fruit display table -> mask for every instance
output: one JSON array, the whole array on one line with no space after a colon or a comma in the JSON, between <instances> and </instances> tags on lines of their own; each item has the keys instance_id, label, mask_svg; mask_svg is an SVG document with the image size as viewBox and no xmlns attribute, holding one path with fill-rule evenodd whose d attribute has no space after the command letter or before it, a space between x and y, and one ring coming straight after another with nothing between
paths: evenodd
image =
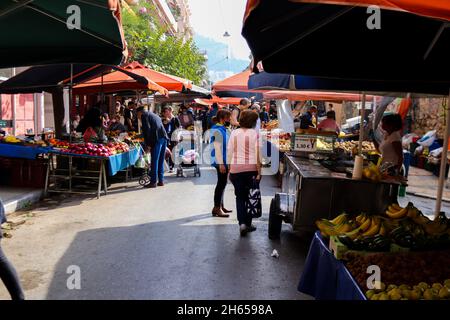
<instances>
[{"instance_id":1,"label":"fruit display table","mask_svg":"<svg viewBox=\"0 0 450 320\"><path fill-rule=\"evenodd\" d=\"M319 232L315 232L301 277L298 287L298 291L312 296L319 300L366 300L364 293L362 292L357 283L342 261L337 260L329 249Z\"/></svg>"},{"instance_id":2,"label":"fruit display table","mask_svg":"<svg viewBox=\"0 0 450 320\"><path fill-rule=\"evenodd\" d=\"M25 146L17 144L0 143L0 157L15 158L34 160L39 156L37 155L46 154L49 152L50 148L46 147L36 146Z\"/></svg>"},{"instance_id":3,"label":"fruit display table","mask_svg":"<svg viewBox=\"0 0 450 320\"><path fill-rule=\"evenodd\" d=\"M96 194L98 199L103 191L107 195L107 174L113 176L122 170L126 170L126 177L127 181L129 168L135 164L139 157L140 153L140 149L130 149L129 151L109 156L98 156L82 154L77 154L59 150L49 150L50 159L46 178L45 189L45 193L49 192L68 193L91 194ZM73 187L73 180L88 180L97 182L97 188L95 192L82 190L75 190ZM79 159L86 159L95 164L89 167L82 169L78 168L73 164ZM56 156L63 158L67 158L67 168L61 168L56 165ZM61 180L66 182L65 188L63 188L55 182ZM107 164L108 169L105 168Z\"/></svg>"}]
</instances>

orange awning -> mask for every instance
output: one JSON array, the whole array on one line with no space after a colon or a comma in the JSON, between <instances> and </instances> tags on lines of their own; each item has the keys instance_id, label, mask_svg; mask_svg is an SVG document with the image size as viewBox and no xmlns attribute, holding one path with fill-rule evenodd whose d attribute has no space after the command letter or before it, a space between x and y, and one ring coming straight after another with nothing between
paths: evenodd
<instances>
[{"instance_id":1,"label":"orange awning","mask_svg":"<svg viewBox=\"0 0 450 320\"><path fill-rule=\"evenodd\" d=\"M136 61L134 61L122 67L125 69L131 71L136 74L143 76L151 80L157 84L165 88L170 91L175 91L182 92L188 90L192 88L192 82L189 80L181 78L176 76L170 75L150 69Z\"/></svg>"},{"instance_id":2,"label":"orange awning","mask_svg":"<svg viewBox=\"0 0 450 320\"><path fill-rule=\"evenodd\" d=\"M384 9L405 11L413 14L446 20L450 20L450 0L289 0L292 2L312 3L346 5L349 6L363 6L376 5ZM248 0L244 19L246 19L250 14L259 4L261 0Z\"/></svg>"},{"instance_id":3,"label":"orange awning","mask_svg":"<svg viewBox=\"0 0 450 320\"><path fill-rule=\"evenodd\" d=\"M241 98L232 97L226 98L222 98L215 96L213 98L209 99L196 99L195 101L200 104L207 105L211 105L214 103L216 103L222 105L239 105L241 100Z\"/></svg>"},{"instance_id":4,"label":"orange awning","mask_svg":"<svg viewBox=\"0 0 450 320\"><path fill-rule=\"evenodd\" d=\"M124 91L155 91L167 96L169 91L146 77L147 84L141 83L124 73L118 71L114 71L103 76L98 77L80 84L76 85L73 89L74 94L93 94L102 92L105 93L112 93Z\"/></svg>"},{"instance_id":5,"label":"orange awning","mask_svg":"<svg viewBox=\"0 0 450 320\"><path fill-rule=\"evenodd\" d=\"M304 101L310 100L319 101L334 101L338 102L347 101L361 101L363 97L359 94L357 94L334 92L308 91L286 91L278 90L276 91L269 91L264 94L264 99L271 100L277 100ZM370 101L374 97L370 95L366 95L366 101Z\"/></svg>"},{"instance_id":6,"label":"orange awning","mask_svg":"<svg viewBox=\"0 0 450 320\"><path fill-rule=\"evenodd\" d=\"M245 71L237 74L216 83L212 87L214 91L248 91L248 81L251 74L251 70L247 70Z\"/></svg>"}]
</instances>

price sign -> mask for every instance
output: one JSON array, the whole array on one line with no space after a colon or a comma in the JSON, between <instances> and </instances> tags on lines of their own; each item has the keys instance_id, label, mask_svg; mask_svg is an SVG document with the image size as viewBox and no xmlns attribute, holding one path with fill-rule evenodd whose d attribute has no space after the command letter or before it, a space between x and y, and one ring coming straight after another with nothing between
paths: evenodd
<instances>
[{"instance_id":1,"label":"price sign","mask_svg":"<svg viewBox=\"0 0 450 320\"><path fill-rule=\"evenodd\" d=\"M316 144L317 140L316 138L306 137L296 136L294 142L294 149L295 151L314 152L316 151Z\"/></svg>"}]
</instances>

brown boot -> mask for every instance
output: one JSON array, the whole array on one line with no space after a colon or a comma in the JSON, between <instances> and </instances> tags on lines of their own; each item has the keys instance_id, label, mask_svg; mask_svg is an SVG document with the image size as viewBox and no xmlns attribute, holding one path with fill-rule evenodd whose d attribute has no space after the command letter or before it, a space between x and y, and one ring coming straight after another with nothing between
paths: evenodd
<instances>
[{"instance_id":1,"label":"brown boot","mask_svg":"<svg viewBox=\"0 0 450 320\"><path fill-rule=\"evenodd\" d=\"M220 207L214 207L212 210L212 215L215 217L220 217L225 218L229 217L229 215L224 213L221 209Z\"/></svg>"},{"instance_id":2,"label":"brown boot","mask_svg":"<svg viewBox=\"0 0 450 320\"><path fill-rule=\"evenodd\" d=\"M222 208L221 208L224 213L231 213L234 211L226 209L223 205Z\"/></svg>"}]
</instances>

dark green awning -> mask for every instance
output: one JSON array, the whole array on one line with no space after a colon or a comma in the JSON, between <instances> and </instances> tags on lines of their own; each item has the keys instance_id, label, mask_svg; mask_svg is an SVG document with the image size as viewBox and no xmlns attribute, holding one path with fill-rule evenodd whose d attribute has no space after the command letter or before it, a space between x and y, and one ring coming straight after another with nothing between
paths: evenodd
<instances>
[{"instance_id":1,"label":"dark green awning","mask_svg":"<svg viewBox=\"0 0 450 320\"><path fill-rule=\"evenodd\" d=\"M119 0L1 0L0 5L0 68L19 66L65 63L87 63L119 65L124 58L125 45L120 18L120 7ZM68 8L74 5L79 7L81 29L68 29L67 22L72 13Z\"/></svg>"}]
</instances>

